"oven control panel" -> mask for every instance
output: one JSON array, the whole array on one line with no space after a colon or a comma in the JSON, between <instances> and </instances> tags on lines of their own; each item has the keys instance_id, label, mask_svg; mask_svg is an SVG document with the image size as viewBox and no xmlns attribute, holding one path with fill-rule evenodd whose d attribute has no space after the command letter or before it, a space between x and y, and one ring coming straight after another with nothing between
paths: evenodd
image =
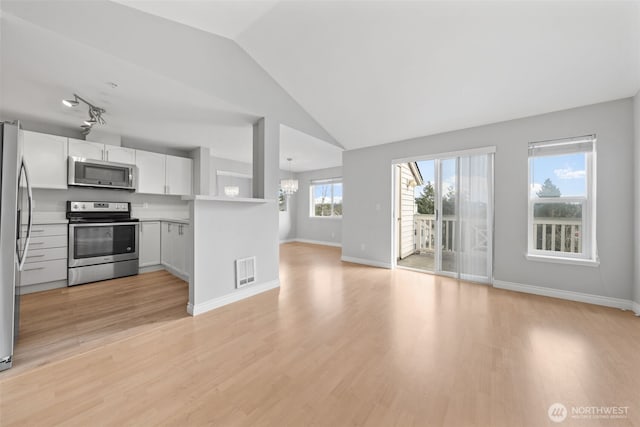
<instances>
[{"instance_id":1,"label":"oven control panel","mask_svg":"<svg viewBox=\"0 0 640 427\"><path fill-rule=\"evenodd\" d=\"M130 208L130 204L126 202L95 202L77 201L69 202L68 206L70 212L129 212Z\"/></svg>"}]
</instances>

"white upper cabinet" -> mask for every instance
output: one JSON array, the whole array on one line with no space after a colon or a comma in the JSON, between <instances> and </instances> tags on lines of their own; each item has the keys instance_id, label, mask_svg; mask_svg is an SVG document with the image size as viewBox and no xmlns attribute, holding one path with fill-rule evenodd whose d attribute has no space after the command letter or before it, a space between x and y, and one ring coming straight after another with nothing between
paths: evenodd
<instances>
[{"instance_id":1,"label":"white upper cabinet","mask_svg":"<svg viewBox=\"0 0 640 427\"><path fill-rule=\"evenodd\" d=\"M166 194L179 195L192 195L193 165L193 160L191 159L166 155Z\"/></svg>"},{"instance_id":2,"label":"white upper cabinet","mask_svg":"<svg viewBox=\"0 0 640 427\"><path fill-rule=\"evenodd\" d=\"M120 163L131 164L135 164L135 158L136 150L129 148L117 146L105 145L105 160L107 161Z\"/></svg>"},{"instance_id":3,"label":"white upper cabinet","mask_svg":"<svg viewBox=\"0 0 640 427\"><path fill-rule=\"evenodd\" d=\"M67 189L67 138L63 137L33 132L27 131L23 131L24 153L25 162L29 171L33 187L40 188L63 189Z\"/></svg>"},{"instance_id":4,"label":"white upper cabinet","mask_svg":"<svg viewBox=\"0 0 640 427\"><path fill-rule=\"evenodd\" d=\"M68 138L68 148L69 156L79 157L94 160L104 160L104 144Z\"/></svg>"},{"instance_id":5,"label":"white upper cabinet","mask_svg":"<svg viewBox=\"0 0 640 427\"><path fill-rule=\"evenodd\" d=\"M99 160L131 164L135 164L135 154L136 150L124 147L88 141L77 140L69 138L68 149L70 156L86 158L86 159Z\"/></svg>"},{"instance_id":6,"label":"white upper cabinet","mask_svg":"<svg viewBox=\"0 0 640 427\"><path fill-rule=\"evenodd\" d=\"M165 194L165 169L166 155L146 151L136 150L135 155L135 163L138 168L138 177L136 189L137 193L158 194Z\"/></svg>"}]
</instances>

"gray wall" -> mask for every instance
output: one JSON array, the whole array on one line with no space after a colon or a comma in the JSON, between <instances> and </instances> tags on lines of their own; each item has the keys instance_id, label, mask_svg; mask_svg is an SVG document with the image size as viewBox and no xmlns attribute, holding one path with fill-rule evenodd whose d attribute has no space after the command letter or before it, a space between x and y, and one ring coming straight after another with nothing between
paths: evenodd
<instances>
[{"instance_id":1,"label":"gray wall","mask_svg":"<svg viewBox=\"0 0 640 427\"><path fill-rule=\"evenodd\" d=\"M635 167L634 171L635 195L635 207L634 211L635 229L634 278L634 291L633 298L636 303L640 304L640 90L634 98L634 130L635 134L634 145L634 161Z\"/></svg>"},{"instance_id":2,"label":"gray wall","mask_svg":"<svg viewBox=\"0 0 640 427\"><path fill-rule=\"evenodd\" d=\"M454 151L486 146L496 146L495 165L495 257L494 278L498 280L625 299L631 299L633 276L633 177L633 105L631 98L574 109L420 138L379 146L343 152L344 181L343 256L390 264L392 256L391 162L395 159ZM527 142L597 133L598 198L597 203L597 235L600 264L599 268L561 264L544 263L526 260L527 240L528 179L527 174Z\"/></svg>"},{"instance_id":3,"label":"gray wall","mask_svg":"<svg viewBox=\"0 0 640 427\"><path fill-rule=\"evenodd\" d=\"M310 202L310 180L342 177L342 167L331 168L297 173L296 177L299 181L299 189L297 195L297 223L296 238L298 239L341 244L342 240L342 219L338 218L313 218L309 216Z\"/></svg>"}]
</instances>

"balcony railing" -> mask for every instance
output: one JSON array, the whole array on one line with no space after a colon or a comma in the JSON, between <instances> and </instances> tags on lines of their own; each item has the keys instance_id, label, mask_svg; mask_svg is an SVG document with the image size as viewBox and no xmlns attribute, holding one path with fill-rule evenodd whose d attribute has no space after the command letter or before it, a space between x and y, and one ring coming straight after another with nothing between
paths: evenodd
<instances>
[{"instance_id":1,"label":"balcony railing","mask_svg":"<svg viewBox=\"0 0 640 427\"><path fill-rule=\"evenodd\" d=\"M416 250L421 253L428 252L433 252L435 248L436 222L434 214L414 214L414 222L416 241ZM443 216L443 251L453 251L455 243L456 223L455 216Z\"/></svg>"},{"instance_id":2,"label":"balcony railing","mask_svg":"<svg viewBox=\"0 0 640 427\"><path fill-rule=\"evenodd\" d=\"M569 218L571 219L557 218L535 218L533 225L533 235L536 249L572 253L578 253L582 252L582 248L581 227L582 223L581 219Z\"/></svg>"},{"instance_id":3,"label":"balcony railing","mask_svg":"<svg viewBox=\"0 0 640 427\"><path fill-rule=\"evenodd\" d=\"M533 235L537 250L550 250L571 253L580 253L582 249L581 228L581 219L547 218L535 218L533 226ZM422 253L434 251L436 239L436 225L435 214L415 214L414 219L416 251ZM457 229L455 216L444 216L442 233L443 251L454 251L456 246L456 235ZM473 249L486 249L487 235L486 227L473 226Z\"/></svg>"}]
</instances>

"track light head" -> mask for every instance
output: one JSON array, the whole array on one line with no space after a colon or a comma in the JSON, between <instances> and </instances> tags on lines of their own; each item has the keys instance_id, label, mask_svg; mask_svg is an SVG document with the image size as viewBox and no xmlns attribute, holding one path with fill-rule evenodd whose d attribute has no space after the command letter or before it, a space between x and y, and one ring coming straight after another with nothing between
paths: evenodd
<instances>
[{"instance_id":1,"label":"track light head","mask_svg":"<svg viewBox=\"0 0 640 427\"><path fill-rule=\"evenodd\" d=\"M62 104L66 106L67 107L71 108L75 107L79 105L79 101L78 101L75 99L71 100L67 99L63 99L65 100L62 100Z\"/></svg>"},{"instance_id":2,"label":"track light head","mask_svg":"<svg viewBox=\"0 0 640 427\"><path fill-rule=\"evenodd\" d=\"M102 114L106 113L105 109L95 106L81 97L73 93L74 99L63 99L62 104L70 108L78 106L80 102L87 104L88 108L89 119L85 120L83 125L81 125L81 128L84 129L83 134L88 134L91 130L92 126L96 124L106 124L106 121L102 118Z\"/></svg>"}]
</instances>

